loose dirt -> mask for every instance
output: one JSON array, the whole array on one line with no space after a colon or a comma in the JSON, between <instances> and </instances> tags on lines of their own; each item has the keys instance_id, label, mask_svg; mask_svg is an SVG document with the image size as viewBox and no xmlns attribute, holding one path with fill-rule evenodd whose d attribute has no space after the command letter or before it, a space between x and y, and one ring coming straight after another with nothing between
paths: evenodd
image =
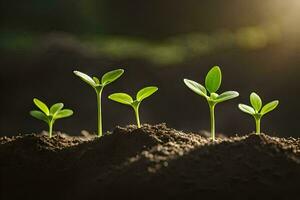
<instances>
[{"instance_id":1,"label":"loose dirt","mask_svg":"<svg viewBox=\"0 0 300 200\"><path fill-rule=\"evenodd\" d=\"M0 138L0 159L1 169L0 196L2 200L11 199L53 199L120 199L228 199L286 199L297 198L297 193L300 188L300 139L272 137L264 134L260 135L250 134L245 136L221 137L214 142L202 134L186 133L169 128L164 124L154 125L144 125L139 130L136 126L118 127L111 133L99 138L86 134L82 136L75 137L60 133L55 134L50 140L46 134L31 134Z\"/></svg>"}]
</instances>

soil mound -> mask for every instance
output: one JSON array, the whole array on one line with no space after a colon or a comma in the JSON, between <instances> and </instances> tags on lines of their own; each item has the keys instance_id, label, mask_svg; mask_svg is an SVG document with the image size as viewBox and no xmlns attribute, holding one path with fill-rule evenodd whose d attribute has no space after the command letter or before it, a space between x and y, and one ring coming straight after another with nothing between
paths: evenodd
<instances>
[{"instance_id":1,"label":"soil mound","mask_svg":"<svg viewBox=\"0 0 300 200\"><path fill-rule=\"evenodd\" d=\"M99 138L89 135L74 137L59 133L50 139L44 134L34 134L0 138L1 185L0 192L1 199L84 199L115 198L138 199L182 199L191 198L195 199L206 198L215 199L227 197L233 199L289 199L295 197L300 184L300 139L271 137L263 134L259 136L253 134L228 138L223 137L214 142L200 134L186 133L168 128L164 124L154 125L144 125L139 130L136 126L118 127L111 133Z\"/></svg>"}]
</instances>

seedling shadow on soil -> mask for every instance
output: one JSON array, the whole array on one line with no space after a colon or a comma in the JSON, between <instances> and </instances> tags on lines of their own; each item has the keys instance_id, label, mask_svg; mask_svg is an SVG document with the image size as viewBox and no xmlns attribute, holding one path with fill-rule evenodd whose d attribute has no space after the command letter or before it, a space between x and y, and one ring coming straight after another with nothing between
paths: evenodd
<instances>
[{"instance_id":1,"label":"seedling shadow on soil","mask_svg":"<svg viewBox=\"0 0 300 200\"><path fill-rule=\"evenodd\" d=\"M200 134L186 133L168 128L164 124L154 125L144 125L139 129L134 126L118 127L110 134L99 138L89 135L78 137L73 137L62 134L55 134L51 140L46 135L38 134L0 138L1 182L1 199L108 199L118 198L145 199L182 199L191 198L196 199L205 198L214 199L228 197L232 199L290 199L296 194L300 183L300 139L271 137L263 134L259 136L254 134L243 136L217 138L214 142Z\"/></svg>"}]
</instances>

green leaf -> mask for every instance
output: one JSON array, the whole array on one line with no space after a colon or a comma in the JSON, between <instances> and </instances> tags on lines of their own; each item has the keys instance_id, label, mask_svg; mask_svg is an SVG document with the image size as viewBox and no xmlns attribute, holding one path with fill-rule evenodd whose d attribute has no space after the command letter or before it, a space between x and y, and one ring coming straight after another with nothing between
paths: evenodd
<instances>
[{"instance_id":1,"label":"green leaf","mask_svg":"<svg viewBox=\"0 0 300 200\"><path fill-rule=\"evenodd\" d=\"M212 68L208 73L205 80L205 85L207 89L210 93L216 93L219 88L221 84L222 78L222 76L220 68L217 66L216 66Z\"/></svg>"},{"instance_id":2,"label":"green leaf","mask_svg":"<svg viewBox=\"0 0 300 200\"><path fill-rule=\"evenodd\" d=\"M264 115L273 110L278 106L279 102L280 101L277 100L273 101L265 105L261 110L261 114Z\"/></svg>"},{"instance_id":3,"label":"green leaf","mask_svg":"<svg viewBox=\"0 0 300 200\"><path fill-rule=\"evenodd\" d=\"M112 100L123 104L130 105L133 103L133 100L131 96L125 93L116 93L109 95L109 97L108 98Z\"/></svg>"},{"instance_id":4,"label":"green leaf","mask_svg":"<svg viewBox=\"0 0 300 200\"><path fill-rule=\"evenodd\" d=\"M106 73L102 76L102 80L101 81L102 85L106 85L118 79L124 72L124 70L122 69L116 69L118 70L114 70Z\"/></svg>"},{"instance_id":5,"label":"green leaf","mask_svg":"<svg viewBox=\"0 0 300 200\"><path fill-rule=\"evenodd\" d=\"M33 101L36 106L47 115L49 115L49 110L46 104L39 100L40 99L34 98Z\"/></svg>"},{"instance_id":6,"label":"green leaf","mask_svg":"<svg viewBox=\"0 0 300 200\"><path fill-rule=\"evenodd\" d=\"M215 101L218 97L219 95L216 93L211 93L210 96L210 100L211 100Z\"/></svg>"},{"instance_id":7,"label":"green leaf","mask_svg":"<svg viewBox=\"0 0 300 200\"><path fill-rule=\"evenodd\" d=\"M239 93L235 91L229 91L225 92L221 94L217 97L215 101L219 103L220 102L226 101L237 97L239 96Z\"/></svg>"},{"instance_id":8,"label":"green leaf","mask_svg":"<svg viewBox=\"0 0 300 200\"><path fill-rule=\"evenodd\" d=\"M53 115L54 115L64 107L64 104L62 103L57 103L53 105L52 105L50 109L50 114Z\"/></svg>"},{"instance_id":9,"label":"green leaf","mask_svg":"<svg viewBox=\"0 0 300 200\"><path fill-rule=\"evenodd\" d=\"M142 89L137 93L136 97L137 101L141 101L150 96L158 90L158 88L153 86L149 86L151 87L146 87Z\"/></svg>"},{"instance_id":10,"label":"green leaf","mask_svg":"<svg viewBox=\"0 0 300 200\"><path fill-rule=\"evenodd\" d=\"M250 101L252 106L255 110L257 112L259 112L262 106L262 102L260 97L255 93L253 93L255 92L251 93L250 97Z\"/></svg>"},{"instance_id":11,"label":"green leaf","mask_svg":"<svg viewBox=\"0 0 300 200\"><path fill-rule=\"evenodd\" d=\"M46 115L42 112L41 111L33 110L34 111L30 111L30 115L37 119L44 121L47 123L48 123L48 119Z\"/></svg>"},{"instance_id":12,"label":"green leaf","mask_svg":"<svg viewBox=\"0 0 300 200\"><path fill-rule=\"evenodd\" d=\"M100 82L98 78L97 77L93 77L94 82L98 85L100 85Z\"/></svg>"},{"instance_id":13,"label":"green leaf","mask_svg":"<svg viewBox=\"0 0 300 200\"><path fill-rule=\"evenodd\" d=\"M208 98L207 96L207 92L205 88L205 87L198 83L194 81L186 79L184 79L184 82L186 86L194 92L204 97Z\"/></svg>"},{"instance_id":14,"label":"green leaf","mask_svg":"<svg viewBox=\"0 0 300 200\"><path fill-rule=\"evenodd\" d=\"M255 114L255 110L251 107L247 105L243 104L239 104L238 106L240 110L251 115L254 115Z\"/></svg>"},{"instance_id":15,"label":"green leaf","mask_svg":"<svg viewBox=\"0 0 300 200\"><path fill-rule=\"evenodd\" d=\"M73 111L69 109L62 109L64 110L60 110L54 117L54 120L62 118L65 118L70 116L73 115Z\"/></svg>"},{"instance_id":16,"label":"green leaf","mask_svg":"<svg viewBox=\"0 0 300 200\"><path fill-rule=\"evenodd\" d=\"M83 73L79 71L74 71L73 73L81 79L88 84L93 87L96 87L97 86L95 82L91 77L86 74Z\"/></svg>"}]
</instances>

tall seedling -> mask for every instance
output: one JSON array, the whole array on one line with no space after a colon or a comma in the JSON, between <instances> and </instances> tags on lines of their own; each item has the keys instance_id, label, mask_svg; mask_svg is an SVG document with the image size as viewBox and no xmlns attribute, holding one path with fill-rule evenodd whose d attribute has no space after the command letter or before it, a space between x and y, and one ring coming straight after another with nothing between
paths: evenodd
<instances>
[{"instance_id":1,"label":"tall seedling","mask_svg":"<svg viewBox=\"0 0 300 200\"><path fill-rule=\"evenodd\" d=\"M91 78L91 77L86 74L83 73L78 71L74 71L74 74L80 78L85 82L91 86L95 91L97 96L97 101L98 121L98 137L100 137L103 135L102 120L102 104L101 102L102 92L104 88L104 87L118 79L124 72L124 70L122 69L118 69L116 70L110 71L106 73L102 76L101 81L96 77Z\"/></svg>"},{"instance_id":2,"label":"tall seedling","mask_svg":"<svg viewBox=\"0 0 300 200\"><path fill-rule=\"evenodd\" d=\"M235 98L239 96L239 93L235 91L228 91L223 93L219 95L216 93L221 85L222 79L222 74L220 69L218 66L214 66L208 73L205 79L205 87L198 83L194 81L186 79L184 79L184 82L187 87L197 94L204 97L207 101L209 106L210 113L211 129L211 137L214 142L215 139L215 108L216 104Z\"/></svg>"}]
</instances>

